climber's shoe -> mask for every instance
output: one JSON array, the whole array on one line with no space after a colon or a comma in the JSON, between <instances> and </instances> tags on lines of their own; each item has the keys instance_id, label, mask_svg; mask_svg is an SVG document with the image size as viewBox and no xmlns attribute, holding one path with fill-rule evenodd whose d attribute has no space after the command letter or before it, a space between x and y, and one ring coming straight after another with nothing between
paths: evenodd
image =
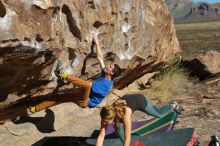
<instances>
[{"instance_id":1,"label":"climber's shoe","mask_svg":"<svg viewBox=\"0 0 220 146\"><path fill-rule=\"evenodd\" d=\"M173 110L178 114L176 115L180 115L182 112L182 111L179 105L176 100L173 100L171 104L172 104L173 108Z\"/></svg>"},{"instance_id":2,"label":"climber's shoe","mask_svg":"<svg viewBox=\"0 0 220 146\"><path fill-rule=\"evenodd\" d=\"M60 79L67 79L65 78L69 75L66 73L65 73L63 68L62 67L62 62L59 60L58 59L57 66L54 72L56 76Z\"/></svg>"},{"instance_id":3,"label":"climber's shoe","mask_svg":"<svg viewBox=\"0 0 220 146\"><path fill-rule=\"evenodd\" d=\"M67 73L63 72L59 74L59 78L60 77L64 79L66 79L68 75Z\"/></svg>"},{"instance_id":4,"label":"climber's shoe","mask_svg":"<svg viewBox=\"0 0 220 146\"><path fill-rule=\"evenodd\" d=\"M36 107L35 106L31 106L27 108L27 114L30 115L36 112Z\"/></svg>"}]
</instances>

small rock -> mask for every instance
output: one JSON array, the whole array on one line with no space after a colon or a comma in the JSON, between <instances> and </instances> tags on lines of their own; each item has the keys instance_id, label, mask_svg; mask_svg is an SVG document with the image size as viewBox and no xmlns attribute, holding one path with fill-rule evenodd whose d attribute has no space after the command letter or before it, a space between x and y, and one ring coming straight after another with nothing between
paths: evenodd
<instances>
[{"instance_id":1,"label":"small rock","mask_svg":"<svg viewBox=\"0 0 220 146\"><path fill-rule=\"evenodd\" d=\"M202 102L203 103L209 104L213 102L213 99L209 98L205 98Z\"/></svg>"},{"instance_id":2,"label":"small rock","mask_svg":"<svg viewBox=\"0 0 220 146\"><path fill-rule=\"evenodd\" d=\"M220 93L218 93L213 96L216 98L220 98Z\"/></svg>"},{"instance_id":3,"label":"small rock","mask_svg":"<svg viewBox=\"0 0 220 146\"><path fill-rule=\"evenodd\" d=\"M216 116L220 115L220 114L219 110L212 110L212 111Z\"/></svg>"},{"instance_id":4,"label":"small rock","mask_svg":"<svg viewBox=\"0 0 220 146\"><path fill-rule=\"evenodd\" d=\"M200 56L200 58L203 63L206 67L207 71L209 71L211 73L216 74L214 73L219 73L220 71L220 53L216 51L211 51L207 52L204 56Z\"/></svg>"}]
</instances>

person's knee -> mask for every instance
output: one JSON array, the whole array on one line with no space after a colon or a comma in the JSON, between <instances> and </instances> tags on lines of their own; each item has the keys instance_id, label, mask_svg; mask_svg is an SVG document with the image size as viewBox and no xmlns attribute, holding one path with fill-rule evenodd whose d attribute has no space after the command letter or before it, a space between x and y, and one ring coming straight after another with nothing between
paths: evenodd
<instances>
[{"instance_id":1,"label":"person's knee","mask_svg":"<svg viewBox=\"0 0 220 146\"><path fill-rule=\"evenodd\" d=\"M88 90L86 89L90 89L92 87L92 83L88 81L85 81L81 86L82 88Z\"/></svg>"},{"instance_id":2,"label":"person's knee","mask_svg":"<svg viewBox=\"0 0 220 146\"><path fill-rule=\"evenodd\" d=\"M144 109L145 112L150 115L158 118L164 117L163 116L160 111L156 106L146 106Z\"/></svg>"},{"instance_id":3,"label":"person's knee","mask_svg":"<svg viewBox=\"0 0 220 146\"><path fill-rule=\"evenodd\" d=\"M92 83L91 82L87 82L86 87L87 88L91 89L90 88L92 87Z\"/></svg>"}]
</instances>

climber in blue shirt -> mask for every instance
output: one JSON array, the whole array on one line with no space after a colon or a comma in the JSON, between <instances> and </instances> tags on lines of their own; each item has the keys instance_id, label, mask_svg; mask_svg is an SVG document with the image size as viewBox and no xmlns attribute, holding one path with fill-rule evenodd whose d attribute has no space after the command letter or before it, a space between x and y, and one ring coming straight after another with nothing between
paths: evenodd
<instances>
[{"instance_id":1,"label":"climber in blue shirt","mask_svg":"<svg viewBox=\"0 0 220 146\"><path fill-rule=\"evenodd\" d=\"M81 107L85 108L87 107L91 108L95 107L100 104L110 91L112 89L114 81L113 79L121 74L121 68L116 64L110 64L106 66L105 65L103 59L102 52L101 52L99 43L97 35L93 34L93 39L96 45L96 48L97 58L101 66L102 71L101 72L101 76L96 79L92 84L88 81L83 80L79 78L68 74L60 68L59 71L58 76L70 82L79 87L76 93L71 97L71 101L75 102L77 104ZM43 102L35 106L31 107L28 108L28 113L31 113L36 112L55 105L60 103L65 102L66 98L54 98L47 101L43 101ZM70 101L70 99L67 100Z\"/></svg>"}]
</instances>

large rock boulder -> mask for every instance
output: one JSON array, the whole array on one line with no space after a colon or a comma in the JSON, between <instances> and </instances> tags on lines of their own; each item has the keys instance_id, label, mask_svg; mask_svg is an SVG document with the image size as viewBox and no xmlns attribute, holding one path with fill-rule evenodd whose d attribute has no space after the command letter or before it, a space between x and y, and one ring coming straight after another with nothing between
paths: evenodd
<instances>
[{"instance_id":1,"label":"large rock boulder","mask_svg":"<svg viewBox=\"0 0 220 146\"><path fill-rule=\"evenodd\" d=\"M202 63L206 66L206 70L213 74L220 73L220 52L214 51L209 51L204 54L205 55L200 56L200 59Z\"/></svg>"},{"instance_id":2,"label":"large rock boulder","mask_svg":"<svg viewBox=\"0 0 220 146\"><path fill-rule=\"evenodd\" d=\"M195 76L199 78L201 80L203 80L211 76L216 75L220 73L220 53L216 51L208 51L208 52L195 58L191 58L184 61L183 60L183 64L189 71L191 76Z\"/></svg>"},{"instance_id":3,"label":"large rock boulder","mask_svg":"<svg viewBox=\"0 0 220 146\"><path fill-rule=\"evenodd\" d=\"M162 64L173 57L180 49L178 41L176 37L175 29L171 15L170 15L165 3L159 0L120 0L116 1L106 0L35 0L29 0L25 1L21 0L0 0L0 7L0 83L0 97L1 101L7 100L6 104L1 103L1 108L20 100L21 99L38 99L26 97L34 97L43 96L58 93L61 89L63 93L68 86L63 86L58 83L54 72L56 65L58 59L62 61L64 67L68 68L69 72L76 76L80 77L87 80L94 80L100 72L99 65L95 55L94 46L91 33L93 32L98 33L103 55L106 62L116 62L125 70L117 81L115 87L120 89L126 86L134 80L151 71L157 70ZM7 99L9 94L14 100Z\"/></svg>"}]
</instances>

